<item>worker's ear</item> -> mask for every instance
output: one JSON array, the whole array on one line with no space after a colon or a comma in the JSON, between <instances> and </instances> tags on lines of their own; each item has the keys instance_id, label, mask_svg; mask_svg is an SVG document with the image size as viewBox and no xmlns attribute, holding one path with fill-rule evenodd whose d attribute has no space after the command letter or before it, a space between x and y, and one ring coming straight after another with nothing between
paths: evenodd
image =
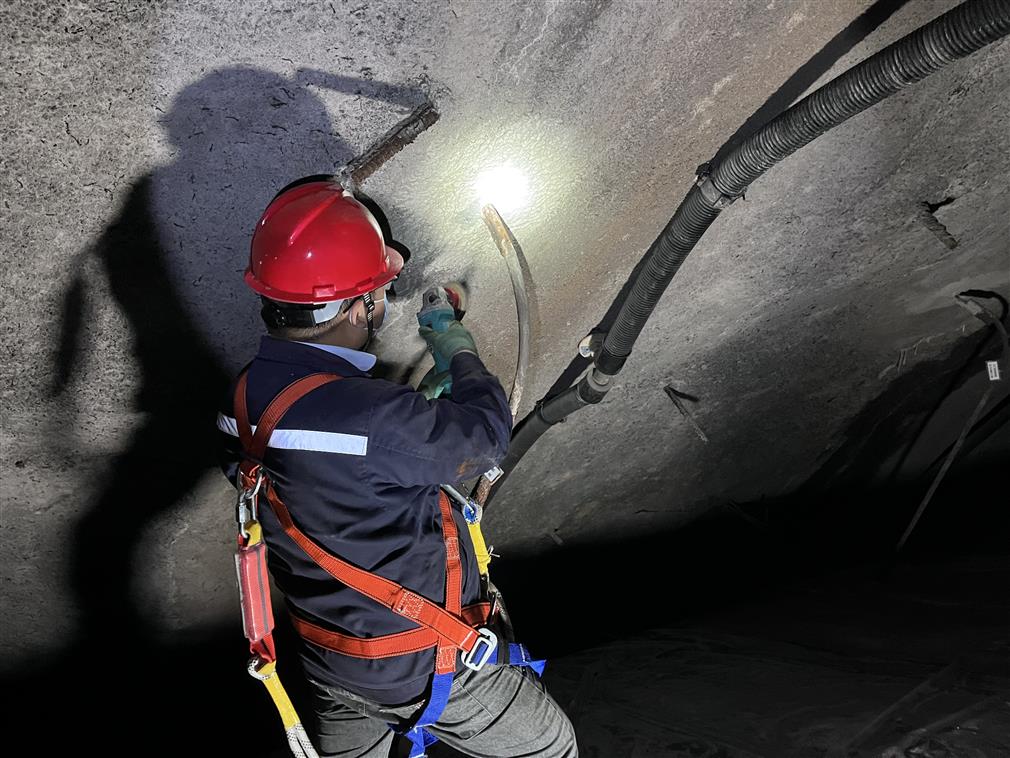
<instances>
[{"instance_id":1,"label":"worker's ear","mask_svg":"<svg viewBox=\"0 0 1010 758\"><path fill-rule=\"evenodd\" d=\"M352 304L348 312L348 318L351 325L361 329L367 329L366 318L366 307L364 301L358 297ZM373 324L376 329L381 325L385 314L385 287L375 290L371 292L375 306L375 310L373 314Z\"/></svg>"},{"instance_id":2,"label":"worker's ear","mask_svg":"<svg viewBox=\"0 0 1010 758\"><path fill-rule=\"evenodd\" d=\"M363 328L365 327L365 307L363 301L360 299L356 299L351 305L348 311L348 319L351 325L356 327Z\"/></svg>"}]
</instances>

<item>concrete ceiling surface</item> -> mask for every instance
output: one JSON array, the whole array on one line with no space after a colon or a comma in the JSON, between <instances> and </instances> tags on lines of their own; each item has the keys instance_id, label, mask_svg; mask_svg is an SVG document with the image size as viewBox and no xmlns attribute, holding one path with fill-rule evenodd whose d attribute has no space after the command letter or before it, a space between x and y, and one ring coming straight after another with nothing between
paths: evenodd
<instances>
[{"instance_id":1,"label":"concrete ceiling surface","mask_svg":"<svg viewBox=\"0 0 1010 758\"><path fill-rule=\"evenodd\" d=\"M199 362L193 384L233 372L251 356L260 331L255 302L241 282L250 232L265 203L289 180L339 167L429 97L442 119L363 185L388 213L394 236L413 252L378 353L391 372L402 370L422 352L412 316L424 285L465 277L474 297L468 320L488 364L509 386L517 333L507 274L481 222L475 180L486 169L508 164L527 175L532 199L507 217L529 260L536 319L532 383L523 412L552 385L689 187L695 171L790 77L871 5L870 0L729 2L265 2L108 3L25 2L0 9L11 62L3 69L2 244L9 257L3 269L3 507L5 596L26 612L3 632L18 651L44 649L75 625L73 567L57 557L95 501L104 502L131 446L179 420L180 374ZM1005 41L957 63L834 130L770 172L718 220L675 279L605 403L576 415L541 440L488 512L488 530L499 547L515 552L681 524L730 499L743 502L786 492L800 484L842 443L846 422L914 363L939 359L977 325L951 298L966 287L1010 290L1007 220L1010 216L1010 50ZM230 563L231 496L224 481L200 470L136 527L130 589L140 612L176 629L234 613ZM907 3L838 60L822 82L956 4L938 0ZM701 442L662 391L667 383L700 398L693 409L710 442ZM920 204L947 201L934 214L960 243L951 251L921 221ZM109 246L126 226L137 244ZM55 631L44 641L28 633L42 626Z\"/></svg>"}]
</instances>

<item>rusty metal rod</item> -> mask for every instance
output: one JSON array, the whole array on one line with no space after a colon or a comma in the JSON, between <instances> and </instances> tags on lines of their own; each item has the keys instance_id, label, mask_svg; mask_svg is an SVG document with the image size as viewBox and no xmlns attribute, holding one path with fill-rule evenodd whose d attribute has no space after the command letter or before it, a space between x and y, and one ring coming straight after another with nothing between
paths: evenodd
<instances>
[{"instance_id":1,"label":"rusty metal rod","mask_svg":"<svg viewBox=\"0 0 1010 758\"><path fill-rule=\"evenodd\" d=\"M439 120L440 115L431 102L425 102L389 130L366 151L352 160L340 170L338 175L343 186L352 192L392 157L412 142L423 132Z\"/></svg>"}]
</instances>

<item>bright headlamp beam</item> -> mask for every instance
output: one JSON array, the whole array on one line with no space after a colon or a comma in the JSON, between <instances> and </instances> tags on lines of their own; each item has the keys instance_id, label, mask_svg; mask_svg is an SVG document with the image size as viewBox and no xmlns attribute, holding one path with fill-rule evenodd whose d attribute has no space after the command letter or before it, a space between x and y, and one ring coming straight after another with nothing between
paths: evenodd
<instances>
[{"instance_id":1,"label":"bright headlamp beam","mask_svg":"<svg viewBox=\"0 0 1010 758\"><path fill-rule=\"evenodd\" d=\"M485 170L478 176L474 185L481 205L492 204L502 213L509 213L520 209L526 205L529 199L529 185L526 176L518 169L513 166L506 164Z\"/></svg>"}]
</instances>

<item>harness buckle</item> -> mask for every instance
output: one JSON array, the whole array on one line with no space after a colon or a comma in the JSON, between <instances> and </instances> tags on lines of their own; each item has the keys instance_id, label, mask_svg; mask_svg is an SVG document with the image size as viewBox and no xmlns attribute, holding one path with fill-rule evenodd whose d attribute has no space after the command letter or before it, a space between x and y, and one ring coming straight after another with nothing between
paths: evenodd
<instances>
[{"instance_id":1,"label":"harness buckle","mask_svg":"<svg viewBox=\"0 0 1010 758\"><path fill-rule=\"evenodd\" d=\"M240 534L243 539L248 539L249 535L245 524L258 519L258 500L259 494L265 480L265 476L262 467L257 467L255 480L251 487L244 487L239 490L236 508L236 520L238 524Z\"/></svg>"},{"instance_id":2,"label":"harness buckle","mask_svg":"<svg viewBox=\"0 0 1010 758\"><path fill-rule=\"evenodd\" d=\"M478 637L471 650L462 654L461 659L464 665L475 671L480 671L495 652L498 646L498 636L487 627L480 627L477 631Z\"/></svg>"}]
</instances>

